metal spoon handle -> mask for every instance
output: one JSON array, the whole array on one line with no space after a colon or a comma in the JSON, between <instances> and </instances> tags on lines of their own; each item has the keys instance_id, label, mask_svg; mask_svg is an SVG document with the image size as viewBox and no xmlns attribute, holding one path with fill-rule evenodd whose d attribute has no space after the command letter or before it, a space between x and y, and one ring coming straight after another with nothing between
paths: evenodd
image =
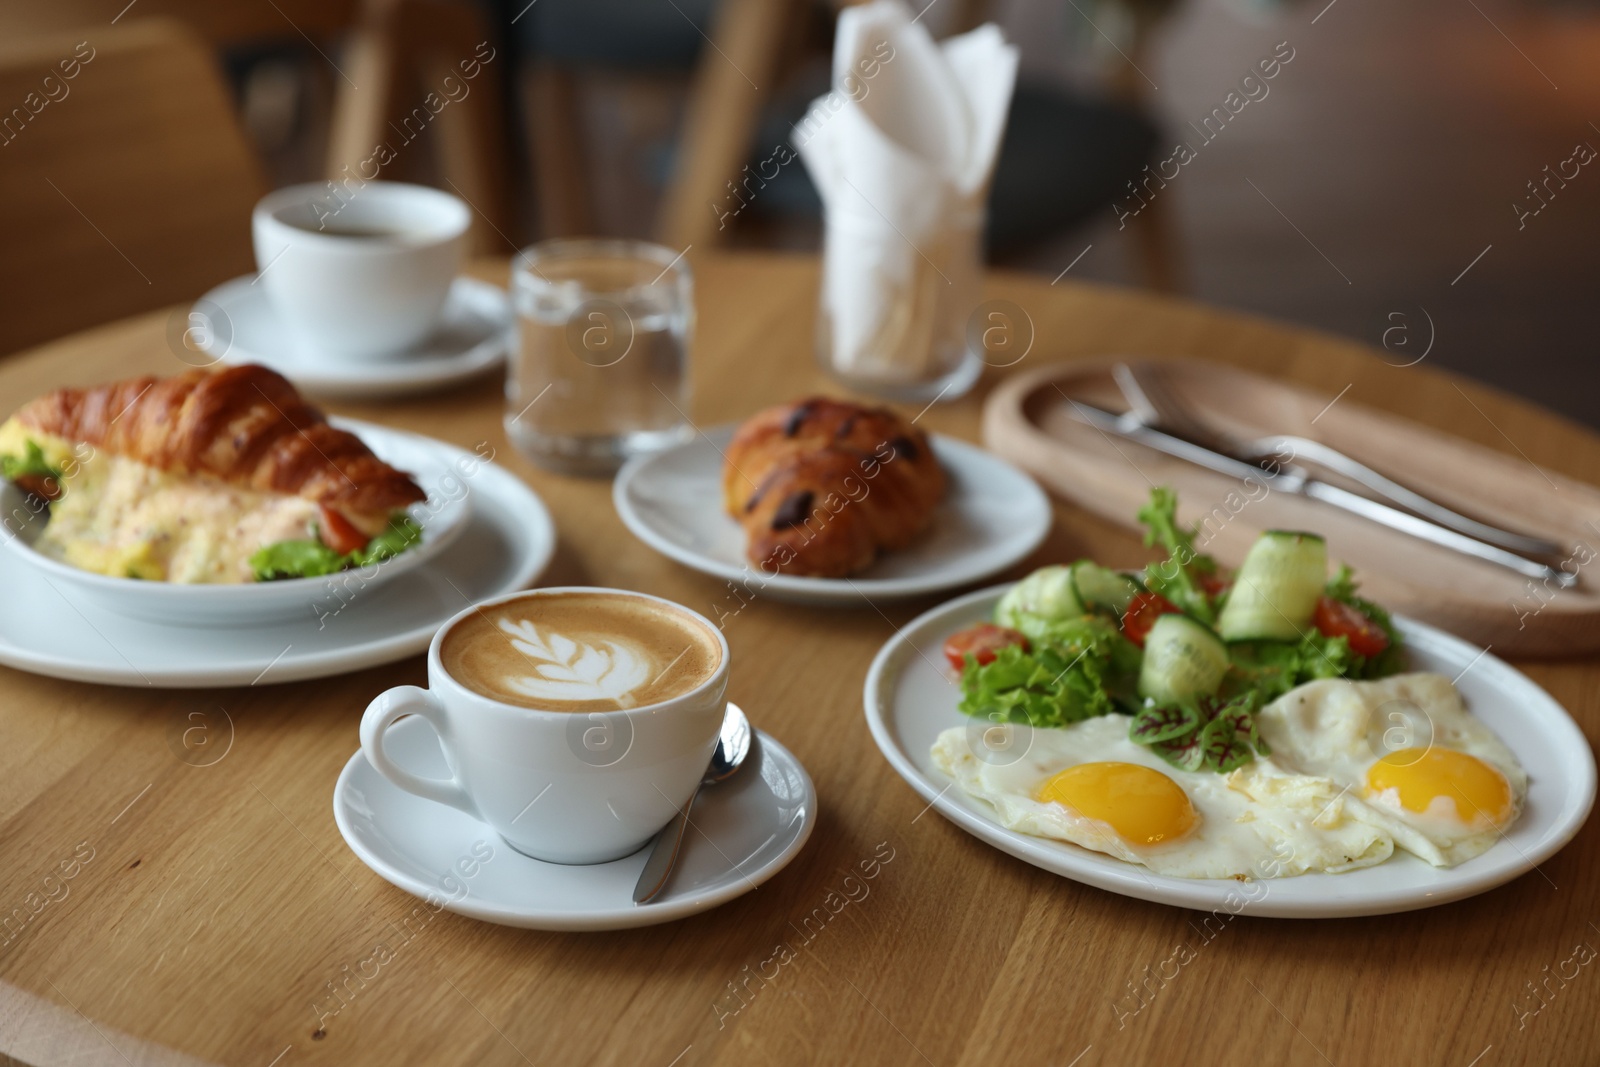
<instances>
[{"instance_id":1,"label":"metal spoon handle","mask_svg":"<svg viewBox=\"0 0 1600 1067\"><path fill-rule=\"evenodd\" d=\"M698 786L687 803L658 834L633 892L633 900L635 904L645 903L661 892L677 862L687 827L689 814L702 786Z\"/></svg>"}]
</instances>

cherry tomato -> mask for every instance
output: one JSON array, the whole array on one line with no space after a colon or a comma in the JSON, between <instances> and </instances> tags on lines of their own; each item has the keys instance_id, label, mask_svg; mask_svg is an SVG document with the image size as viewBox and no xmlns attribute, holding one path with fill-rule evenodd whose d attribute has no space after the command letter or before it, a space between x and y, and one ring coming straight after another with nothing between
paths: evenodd
<instances>
[{"instance_id":1,"label":"cherry tomato","mask_svg":"<svg viewBox=\"0 0 1600 1067\"><path fill-rule=\"evenodd\" d=\"M370 539L340 513L328 507L321 507L318 529L324 544L340 554L347 554L358 550L366 546Z\"/></svg>"},{"instance_id":2,"label":"cherry tomato","mask_svg":"<svg viewBox=\"0 0 1600 1067\"><path fill-rule=\"evenodd\" d=\"M1147 591L1136 594L1123 615L1122 626L1125 636L1139 647L1143 647L1147 636L1158 617L1164 614L1181 613L1179 608L1159 594Z\"/></svg>"},{"instance_id":3,"label":"cherry tomato","mask_svg":"<svg viewBox=\"0 0 1600 1067\"><path fill-rule=\"evenodd\" d=\"M967 655L973 655L980 666L993 662L1000 650L1013 645L1028 649L1027 637L1015 630L990 623L980 623L951 635L944 643L943 651L953 668L959 671L964 669Z\"/></svg>"},{"instance_id":4,"label":"cherry tomato","mask_svg":"<svg viewBox=\"0 0 1600 1067\"><path fill-rule=\"evenodd\" d=\"M1388 648L1389 640L1384 631L1360 610L1346 603L1324 596L1317 603L1312 621L1321 634L1330 637L1345 637L1352 651L1365 657L1376 656Z\"/></svg>"}]
</instances>

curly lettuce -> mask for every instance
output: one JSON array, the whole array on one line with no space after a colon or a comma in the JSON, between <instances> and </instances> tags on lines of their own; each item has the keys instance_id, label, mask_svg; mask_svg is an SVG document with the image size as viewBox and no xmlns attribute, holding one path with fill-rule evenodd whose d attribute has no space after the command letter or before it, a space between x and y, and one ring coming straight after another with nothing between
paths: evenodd
<instances>
[{"instance_id":1,"label":"curly lettuce","mask_svg":"<svg viewBox=\"0 0 1600 1067\"><path fill-rule=\"evenodd\" d=\"M379 563L398 555L420 541L422 530L419 524L408 515L398 515L391 519L386 529L361 549L347 554L340 554L320 541L312 539L285 540L264 547L251 556L250 564L257 582L322 576Z\"/></svg>"},{"instance_id":2,"label":"curly lettuce","mask_svg":"<svg viewBox=\"0 0 1600 1067\"><path fill-rule=\"evenodd\" d=\"M1062 726L1133 707L1140 652L1109 621L1094 617L1082 617L1050 624L1025 652L1019 645L1002 648L991 663L979 665L970 657L961 678L962 698L958 708L962 713L996 722L1024 723L1038 727Z\"/></svg>"}]
</instances>

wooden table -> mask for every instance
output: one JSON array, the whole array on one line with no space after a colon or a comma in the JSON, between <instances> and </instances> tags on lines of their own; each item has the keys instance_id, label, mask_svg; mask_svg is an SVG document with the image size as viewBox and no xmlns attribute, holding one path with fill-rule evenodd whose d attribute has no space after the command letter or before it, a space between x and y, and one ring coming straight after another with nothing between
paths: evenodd
<instances>
[{"instance_id":1,"label":"wooden table","mask_svg":"<svg viewBox=\"0 0 1600 1067\"><path fill-rule=\"evenodd\" d=\"M821 795L819 826L802 856L762 888L699 918L630 932L573 935L511 930L441 913L329 1016L328 983L344 983L416 902L361 866L336 833L329 798L367 700L389 685L424 681L422 657L325 681L213 691L171 691L76 684L0 669L0 917L32 914L0 948L0 1050L26 1062L297 1064L681 1064L815 1063L1096 1065L1125 1063L1426 1064L1593 1063L1600 1059L1600 964L1586 966L1600 944L1600 835L1592 826L1538 872L1473 900L1400 916L1319 923L1241 917L1207 939L1193 914L1075 885L997 852L929 812L872 747L860 707L863 673L881 643L930 602L834 611L756 601L726 626L734 663L729 694L806 763ZM1029 311L1038 339L1022 366L1105 351L1190 354L1271 372L1417 419L1583 478L1600 467L1600 439L1531 406L1419 366L1395 369L1358 345L1202 307L1116 290L996 274L989 290ZM816 267L808 258L724 256L698 259L697 424L717 425L826 384L811 359ZM484 439L552 505L562 543L546 582L627 586L708 610L724 589L642 547L613 514L609 483L549 476L517 458L501 436L499 383L484 382L423 401L337 409L471 446ZM0 362L0 412L52 386L182 369L166 342L169 314L156 312ZM1058 504L1055 533L1028 566L1090 554L1119 565L1148 558L1130 534ZM175 759L166 733L192 709L226 708L236 733L226 758L205 768ZM1569 662L1526 665L1594 737L1600 664ZM888 858L873 881L809 941L796 930L861 861ZM975 439L984 389L923 416L930 428ZM78 851L75 878L45 881ZM791 963L771 962L781 942L797 953Z\"/></svg>"}]
</instances>

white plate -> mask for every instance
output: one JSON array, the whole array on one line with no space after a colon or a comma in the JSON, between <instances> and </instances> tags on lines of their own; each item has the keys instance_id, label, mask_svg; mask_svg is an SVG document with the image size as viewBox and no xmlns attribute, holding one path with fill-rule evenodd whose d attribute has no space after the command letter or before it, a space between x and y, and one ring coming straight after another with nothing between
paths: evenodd
<instances>
[{"instance_id":1,"label":"white plate","mask_svg":"<svg viewBox=\"0 0 1600 1067\"><path fill-rule=\"evenodd\" d=\"M230 584L193 584L136 580L93 573L46 556L31 547L47 523L28 521L35 517L20 489L0 480L0 507L8 552L43 573L52 585L73 592L74 598L121 615L180 626L255 626L317 615L352 586L369 589L408 572L438 556L466 527L468 508L461 478L440 443L430 438L356 420L333 419L332 424L357 434L379 458L412 475L428 499L407 509L423 530L420 544L398 555L359 571L309 578Z\"/></svg>"},{"instance_id":2,"label":"white plate","mask_svg":"<svg viewBox=\"0 0 1600 1067\"><path fill-rule=\"evenodd\" d=\"M566 865L535 860L509 847L490 827L457 810L402 791L377 773L358 750L338 778L333 801L336 824L351 850L378 875L399 888L459 914L504 925L551 930L608 930L657 924L702 912L750 891L785 867L806 843L817 817L816 795L808 774L791 752L759 730L750 763L733 778L703 792L694 807L690 832L680 862L663 894L647 905L633 905L631 897L649 849L606 864ZM398 765L426 777L447 777L449 772L434 731L415 716L399 720L386 735L386 748Z\"/></svg>"},{"instance_id":3,"label":"white plate","mask_svg":"<svg viewBox=\"0 0 1600 1067\"><path fill-rule=\"evenodd\" d=\"M304 392L322 397L379 399L425 392L472 378L502 365L510 348L512 317L507 292L494 284L463 276L454 281L443 312L443 321L434 334L410 350L388 359L356 360L322 355L307 349L279 320L254 274L229 281L207 293L190 309L189 335L208 356L229 364L259 363L283 374Z\"/></svg>"},{"instance_id":4,"label":"white plate","mask_svg":"<svg viewBox=\"0 0 1600 1067\"><path fill-rule=\"evenodd\" d=\"M199 628L135 620L103 609L11 552L0 552L0 663L35 673L82 681L189 688L283 682L348 672L423 652L440 624L468 604L527 587L543 572L555 548L555 530L544 504L518 477L472 453L438 441L429 441L436 460L464 472L469 515L453 544L436 558L377 587L353 581L299 619L262 626Z\"/></svg>"},{"instance_id":5,"label":"white plate","mask_svg":"<svg viewBox=\"0 0 1600 1067\"><path fill-rule=\"evenodd\" d=\"M1028 475L981 448L947 436L931 435L932 448L949 476L949 490L928 531L909 547L885 555L860 574L841 579L783 575L767 577L745 558L746 536L741 526L724 510L722 494L723 453L735 430L724 426L664 452L631 459L618 474L612 491L617 512L633 534L655 550L693 569L720 578L750 583L753 591L791 602L823 604L860 604L864 596L873 601L904 598L944 591L990 577L1028 556L1047 536L1053 518L1049 501Z\"/></svg>"},{"instance_id":6,"label":"white plate","mask_svg":"<svg viewBox=\"0 0 1600 1067\"><path fill-rule=\"evenodd\" d=\"M1408 645L1411 667L1454 677L1468 709L1509 745L1531 778L1523 817L1487 852L1452 869L1437 869L1399 850L1385 863L1343 874L1318 873L1264 881L1242 907L1238 881L1168 878L1093 851L1012 831L998 824L989 805L964 793L934 766L928 752L939 732L973 721L957 712L959 691L943 667L942 642L947 635L974 622L987 620L1005 586L977 591L921 615L884 646L871 666L865 688L866 715L873 737L893 768L951 822L998 849L1070 879L1128 896L1188 908L1281 917L1322 918L1392 913L1438 905L1480 893L1523 875L1564 847L1586 820L1596 795L1596 763L1584 736L1562 707L1535 683L1504 662L1452 636L1411 620L1395 619Z\"/></svg>"}]
</instances>

